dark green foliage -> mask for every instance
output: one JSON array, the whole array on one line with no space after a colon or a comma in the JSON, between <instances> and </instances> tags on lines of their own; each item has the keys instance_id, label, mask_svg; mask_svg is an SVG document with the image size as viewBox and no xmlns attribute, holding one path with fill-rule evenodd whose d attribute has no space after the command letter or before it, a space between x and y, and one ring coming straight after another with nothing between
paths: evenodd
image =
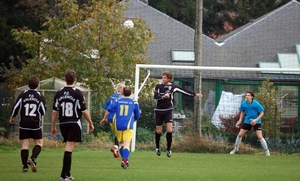
<instances>
[{"instance_id":1,"label":"dark green foliage","mask_svg":"<svg viewBox=\"0 0 300 181\"><path fill-rule=\"evenodd\" d=\"M146 143L150 142L154 140L154 132L152 131L148 131L150 130L140 127L137 128L136 137L136 142L141 143Z\"/></svg>"},{"instance_id":2,"label":"dark green foliage","mask_svg":"<svg viewBox=\"0 0 300 181\"><path fill-rule=\"evenodd\" d=\"M276 89L270 81L269 77L267 77L265 81L261 81L263 82L259 88L258 93L256 93L254 99L258 100L264 108L265 109L264 114L262 118L263 132L264 137L276 137L275 132L279 133L280 131L281 122L280 119L282 112L280 109L280 106L278 106L280 99L279 97Z\"/></svg>"},{"instance_id":3,"label":"dark green foliage","mask_svg":"<svg viewBox=\"0 0 300 181\"><path fill-rule=\"evenodd\" d=\"M9 135L12 130L13 132L13 128L17 129L17 127L13 125L10 125L8 121L9 121L8 119L0 118L0 137L2 137L2 136L7 138Z\"/></svg>"},{"instance_id":4,"label":"dark green foliage","mask_svg":"<svg viewBox=\"0 0 300 181\"><path fill-rule=\"evenodd\" d=\"M266 0L236 1L232 0L228 1L208 0L203 0L203 33L214 38L218 38L218 35L223 35L235 29L248 23L252 20L260 17L290 1L291 0L283 0L279 1L275 0ZM195 28L195 22L196 12L195 8L196 4L196 0L179 0L174 1L170 0L149 0L149 4L155 8L163 12L177 20L191 27L191 28ZM224 28L224 24L226 21L231 29Z\"/></svg>"},{"instance_id":5,"label":"dark green foliage","mask_svg":"<svg viewBox=\"0 0 300 181\"><path fill-rule=\"evenodd\" d=\"M38 20L33 18L28 12L34 11L33 9L29 9L29 6L24 7L19 4L23 1L21 0L17 0L13 1L9 0L5 0L0 2L0 38L1 36L0 43L0 62L1 62L0 66L4 66L8 68L11 62L16 68L21 68L21 64L26 62L26 59L30 57L28 54L24 54L25 47L20 44L16 42L13 38L11 31L14 28L20 28L26 27L31 29L34 31L38 30L41 22ZM5 79L1 72L0 77L0 83ZM31 8L36 8L35 6Z\"/></svg>"},{"instance_id":6,"label":"dark green foliage","mask_svg":"<svg viewBox=\"0 0 300 181\"><path fill-rule=\"evenodd\" d=\"M203 114L201 120L202 120L201 131L203 135L212 135L216 134L220 132L218 128L213 125L210 121L207 115Z\"/></svg>"},{"instance_id":7,"label":"dark green foliage","mask_svg":"<svg viewBox=\"0 0 300 181\"><path fill-rule=\"evenodd\" d=\"M137 126L143 128L144 128L150 131L154 131L155 129L154 118L154 114L155 102L152 96L148 96L150 97L144 99L140 99L138 100L140 108L142 112L140 119L137 123Z\"/></svg>"}]
</instances>

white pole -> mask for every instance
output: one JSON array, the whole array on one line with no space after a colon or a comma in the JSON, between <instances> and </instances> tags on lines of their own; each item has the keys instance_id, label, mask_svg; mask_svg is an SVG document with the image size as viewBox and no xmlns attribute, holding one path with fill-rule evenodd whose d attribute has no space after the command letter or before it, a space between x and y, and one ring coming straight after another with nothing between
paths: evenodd
<instances>
[{"instance_id":1,"label":"white pole","mask_svg":"<svg viewBox=\"0 0 300 181\"><path fill-rule=\"evenodd\" d=\"M135 77L135 81L134 96L134 100L137 101L138 101L139 85L139 70L140 68L136 66ZM135 151L136 137L136 133L137 123L135 120L134 124L133 133L131 145L131 152L134 152Z\"/></svg>"}]
</instances>

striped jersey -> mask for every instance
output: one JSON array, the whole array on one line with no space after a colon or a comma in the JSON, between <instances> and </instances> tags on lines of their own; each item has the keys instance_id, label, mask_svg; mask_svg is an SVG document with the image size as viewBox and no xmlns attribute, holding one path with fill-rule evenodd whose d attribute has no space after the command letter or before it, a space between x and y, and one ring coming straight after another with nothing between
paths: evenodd
<instances>
[{"instance_id":1,"label":"striped jersey","mask_svg":"<svg viewBox=\"0 0 300 181\"><path fill-rule=\"evenodd\" d=\"M119 93L115 93L106 101L105 108L106 111L109 106L110 105L115 101L122 97L123 95ZM113 112L110 112L107 118L110 123L112 123L114 115L115 115L115 112L111 111Z\"/></svg>"},{"instance_id":2,"label":"striped jersey","mask_svg":"<svg viewBox=\"0 0 300 181\"><path fill-rule=\"evenodd\" d=\"M18 113L20 110L20 114L19 127L20 129L29 130L37 130L42 128L42 117L46 112L46 104L44 96L41 93L34 89L29 89L24 91L18 96L18 97L13 107L11 114L12 117L15 117Z\"/></svg>"},{"instance_id":3,"label":"striped jersey","mask_svg":"<svg viewBox=\"0 0 300 181\"><path fill-rule=\"evenodd\" d=\"M140 109L138 103L131 98L127 97L121 97L121 98L113 102L107 109L108 112L115 112L116 117L115 124L116 130L122 131L125 130L129 129L133 129L133 127L134 121L139 119L140 117Z\"/></svg>"},{"instance_id":4,"label":"striped jersey","mask_svg":"<svg viewBox=\"0 0 300 181\"><path fill-rule=\"evenodd\" d=\"M55 94L53 102L53 111L57 111L59 112L58 117L60 124L69 123L74 123L78 121L82 116L82 111L84 111L87 109L85 100L81 91L74 86L66 86L62 88Z\"/></svg>"},{"instance_id":5,"label":"striped jersey","mask_svg":"<svg viewBox=\"0 0 300 181\"><path fill-rule=\"evenodd\" d=\"M192 91L182 88L174 84L170 83L167 85L165 85L162 83L158 84L157 84L154 91L154 99L156 100L156 104L155 111L165 111L172 110L174 106L174 93L178 92L190 96L194 96L197 94ZM168 93L169 95L170 93L170 98L168 98L164 99L163 96Z\"/></svg>"}]
</instances>

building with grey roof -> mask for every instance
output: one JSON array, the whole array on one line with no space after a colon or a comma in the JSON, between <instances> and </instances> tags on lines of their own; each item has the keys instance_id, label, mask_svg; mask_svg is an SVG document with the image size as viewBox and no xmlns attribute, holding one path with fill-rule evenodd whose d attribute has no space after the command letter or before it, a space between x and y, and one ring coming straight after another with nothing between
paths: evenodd
<instances>
[{"instance_id":1,"label":"building with grey roof","mask_svg":"<svg viewBox=\"0 0 300 181\"><path fill-rule=\"evenodd\" d=\"M231 32L220 38L215 40L203 34L202 37L202 66L221 67L243 67L255 68L259 67L280 68L300 68L300 2L293 0L267 14L259 18L253 20L247 24ZM195 30L174 19L143 2L138 0L131 0L124 3L127 8L125 16L130 19L140 18L145 21L149 29L154 32L154 41L149 43L148 48L148 57L151 63L157 65L166 65L165 70L170 70L175 77L175 81L184 87L189 88L193 87L193 80L194 76L193 71L187 70L175 70L169 69L168 65L186 65L194 66L194 60L193 56L194 48L194 38ZM248 90L256 91L261 81L265 80L267 74L270 78L270 81L275 82L279 96L285 95L289 91L290 100L299 100L299 84L300 76L298 73L282 72L273 73L265 72L250 72L234 71L230 72L218 71L202 71L202 87L204 112L206 104L210 104L210 108L206 110L215 108L223 91L232 92L236 94L240 94ZM299 111L299 106L292 107L287 103L285 115L287 118L297 116ZM187 98L183 98L182 103L179 98L179 111L192 105L192 99ZM158 70L151 70L151 76L160 78L162 69ZM210 103L206 102L209 100L213 101Z\"/></svg>"},{"instance_id":2,"label":"building with grey roof","mask_svg":"<svg viewBox=\"0 0 300 181\"><path fill-rule=\"evenodd\" d=\"M300 3L294 0L269 13L259 18L254 20L222 37L216 40L202 34L202 66L233 67L259 67L259 62L278 62L277 53L296 53L296 44L300 43ZM194 65L194 60L175 60L172 56L174 51L182 51L193 52L194 48L194 36L195 30L174 19L139 0L132 0L124 4L128 7L124 15L128 18L140 18L147 22L150 30L154 32L154 41L149 43L148 50L148 57L152 64L161 65ZM223 77L223 74L216 74L204 73L202 78L214 78L218 79ZM182 77L193 77L193 75L182 71L174 71ZM254 80L262 80L263 76L255 74L250 77ZM249 75L246 75L245 78L249 79ZM244 77L240 74L238 78Z\"/></svg>"}]
</instances>

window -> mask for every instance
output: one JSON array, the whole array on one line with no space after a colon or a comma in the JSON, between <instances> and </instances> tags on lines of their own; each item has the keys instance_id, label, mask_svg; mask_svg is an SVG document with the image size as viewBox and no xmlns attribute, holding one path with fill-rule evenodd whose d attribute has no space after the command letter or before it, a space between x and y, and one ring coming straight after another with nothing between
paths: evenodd
<instances>
[{"instance_id":1,"label":"window","mask_svg":"<svg viewBox=\"0 0 300 181\"><path fill-rule=\"evenodd\" d=\"M175 62L194 62L194 51L192 50L172 50L172 61Z\"/></svg>"}]
</instances>

